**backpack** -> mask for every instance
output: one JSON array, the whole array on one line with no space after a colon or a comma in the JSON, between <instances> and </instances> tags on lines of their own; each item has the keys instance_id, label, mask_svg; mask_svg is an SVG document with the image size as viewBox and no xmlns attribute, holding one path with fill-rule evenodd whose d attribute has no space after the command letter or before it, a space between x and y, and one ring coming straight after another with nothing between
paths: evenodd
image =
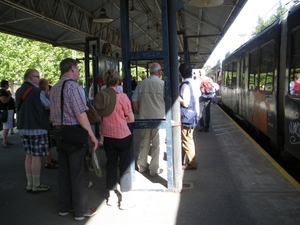
<instances>
[{"instance_id":1,"label":"backpack","mask_svg":"<svg viewBox=\"0 0 300 225\"><path fill-rule=\"evenodd\" d=\"M215 92L214 88L212 84L209 79L205 79L207 80L203 80L201 83L201 85L200 89L202 94L204 94L208 95Z\"/></svg>"},{"instance_id":2,"label":"backpack","mask_svg":"<svg viewBox=\"0 0 300 225\"><path fill-rule=\"evenodd\" d=\"M180 84L180 91L181 89L183 84L187 84L189 86L190 92L190 103L188 107L185 107L181 105L180 104L181 122L183 126L192 128L196 127L197 123L197 118L196 105L195 98L194 96L192 87L189 81L185 81Z\"/></svg>"}]
</instances>

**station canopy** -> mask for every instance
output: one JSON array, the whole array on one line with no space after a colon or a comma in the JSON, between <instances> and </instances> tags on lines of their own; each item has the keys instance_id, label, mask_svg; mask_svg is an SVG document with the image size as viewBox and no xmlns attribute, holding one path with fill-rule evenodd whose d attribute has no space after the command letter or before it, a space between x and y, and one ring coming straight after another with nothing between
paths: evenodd
<instances>
[{"instance_id":1,"label":"station canopy","mask_svg":"<svg viewBox=\"0 0 300 225\"><path fill-rule=\"evenodd\" d=\"M121 51L120 0L0 0L0 32L7 33L51 44L54 46L60 46L82 51L85 49L86 38L90 38L99 37L100 43L100 52L108 55L121 57ZM247 0L174 0L176 7L176 22L178 34L178 56L183 57L185 40L187 45L186 51L192 64L197 68L202 67L236 18L247 1ZM162 39L161 0L129 0L129 22L131 51L163 50Z\"/></svg>"}]
</instances>

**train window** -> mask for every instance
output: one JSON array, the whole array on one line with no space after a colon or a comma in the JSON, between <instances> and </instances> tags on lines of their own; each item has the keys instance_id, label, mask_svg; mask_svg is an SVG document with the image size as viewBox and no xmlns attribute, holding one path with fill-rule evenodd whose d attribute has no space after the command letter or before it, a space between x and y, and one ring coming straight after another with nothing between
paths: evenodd
<instances>
[{"instance_id":1,"label":"train window","mask_svg":"<svg viewBox=\"0 0 300 225\"><path fill-rule=\"evenodd\" d=\"M300 97L300 93L294 92L296 91L292 88L295 86L294 81L298 79L300 79L299 77L300 71L300 46L299 42L300 38L300 28L292 32L291 45L291 67L289 79L289 93L297 97Z\"/></svg>"},{"instance_id":2,"label":"train window","mask_svg":"<svg viewBox=\"0 0 300 225\"><path fill-rule=\"evenodd\" d=\"M249 53L249 78L248 89L251 90L258 90L258 77L259 59L259 53L258 49L256 49Z\"/></svg>"},{"instance_id":3,"label":"train window","mask_svg":"<svg viewBox=\"0 0 300 225\"><path fill-rule=\"evenodd\" d=\"M232 65L232 73L231 84L231 88L236 88L237 86L237 62L233 62Z\"/></svg>"},{"instance_id":4,"label":"train window","mask_svg":"<svg viewBox=\"0 0 300 225\"><path fill-rule=\"evenodd\" d=\"M259 84L259 90L262 92L269 93L273 91L273 86L274 74L275 66L274 59L275 53L274 46L275 42L272 40L266 44L261 47L260 52L260 65Z\"/></svg>"},{"instance_id":5,"label":"train window","mask_svg":"<svg viewBox=\"0 0 300 225\"><path fill-rule=\"evenodd\" d=\"M224 80L223 78L225 86L229 86L231 82L230 79L230 72L231 74L230 67L231 67L230 64L226 64L228 65L225 65L224 74L223 72Z\"/></svg>"}]
</instances>

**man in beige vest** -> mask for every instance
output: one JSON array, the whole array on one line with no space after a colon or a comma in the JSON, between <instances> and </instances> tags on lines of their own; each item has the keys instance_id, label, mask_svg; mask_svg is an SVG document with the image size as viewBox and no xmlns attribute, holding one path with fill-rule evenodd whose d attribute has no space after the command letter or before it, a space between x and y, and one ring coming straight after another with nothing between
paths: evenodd
<instances>
[{"instance_id":1,"label":"man in beige vest","mask_svg":"<svg viewBox=\"0 0 300 225\"><path fill-rule=\"evenodd\" d=\"M139 119L164 119L165 117L164 85L164 81L160 79L162 73L162 69L160 65L156 61L149 66L150 73L150 77L140 82L136 88L135 93L132 99L133 105L135 109L139 114ZM142 129L140 133L141 139L139 150L139 155L137 160L137 164L138 170L142 173L146 171L147 165L147 159L151 143L151 160L149 166L149 172L151 176L155 176L163 172L161 165L165 148L165 129Z\"/></svg>"}]
</instances>

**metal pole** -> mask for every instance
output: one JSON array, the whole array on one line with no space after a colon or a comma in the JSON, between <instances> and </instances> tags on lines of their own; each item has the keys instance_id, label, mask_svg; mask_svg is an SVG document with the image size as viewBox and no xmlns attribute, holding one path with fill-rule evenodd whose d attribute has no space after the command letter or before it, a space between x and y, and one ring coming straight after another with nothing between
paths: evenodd
<instances>
[{"instance_id":1,"label":"metal pole","mask_svg":"<svg viewBox=\"0 0 300 225\"><path fill-rule=\"evenodd\" d=\"M179 83L178 60L178 48L177 44L176 13L176 9L174 1L168 1L168 11L169 43L170 49L169 47L170 63L170 71L171 101L172 121L176 121L175 122L172 127L172 133L173 159L174 181L173 183L174 187L174 191L180 191L182 188L182 171L181 140L181 135L180 116L180 112L179 108L180 108L178 97L179 97Z\"/></svg>"},{"instance_id":2,"label":"metal pole","mask_svg":"<svg viewBox=\"0 0 300 225\"><path fill-rule=\"evenodd\" d=\"M97 93L97 82L96 77L98 77L98 70L99 72L98 63L98 56L97 49L96 45L92 45L92 50L93 48L92 55L92 62L93 72L93 76L94 80L92 86L93 84L94 96L94 100ZM99 131L99 127L98 122L95 126L95 135L98 139L100 136Z\"/></svg>"}]
</instances>

